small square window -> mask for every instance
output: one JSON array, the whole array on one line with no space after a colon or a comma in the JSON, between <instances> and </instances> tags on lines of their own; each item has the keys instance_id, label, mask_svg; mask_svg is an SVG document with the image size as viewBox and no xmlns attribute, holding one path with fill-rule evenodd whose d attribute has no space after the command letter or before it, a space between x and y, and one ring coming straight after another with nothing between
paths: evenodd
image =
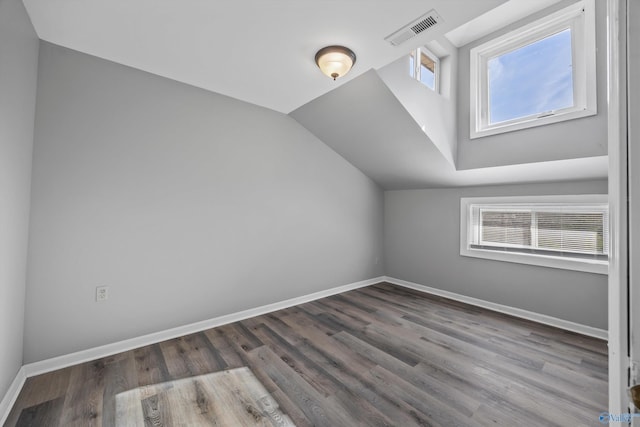
<instances>
[{"instance_id":1,"label":"small square window","mask_svg":"<svg viewBox=\"0 0 640 427\"><path fill-rule=\"evenodd\" d=\"M470 137L474 138L537 126L596 114L595 37L595 16L593 0L584 0L470 50L471 95L471 126Z\"/></svg>"},{"instance_id":2,"label":"small square window","mask_svg":"<svg viewBox=\"0 0 640 427\"><path fill-rule=\"evenodd\" d=\"M419 81L432 90L438 92L439 68L439 59L426 48L418 48L410 54L410 68L409 73L411 77ZM420 58L420 62L418 65L415 60L416 56Z\"/></svg>"}]
</instances>

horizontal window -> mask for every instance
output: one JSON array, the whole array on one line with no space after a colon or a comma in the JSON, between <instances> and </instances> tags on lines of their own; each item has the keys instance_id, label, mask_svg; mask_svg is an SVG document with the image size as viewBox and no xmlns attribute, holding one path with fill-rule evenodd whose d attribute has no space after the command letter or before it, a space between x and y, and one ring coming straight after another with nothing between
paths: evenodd
<instances>
[{"instance_id":1,"label":"horizontal window","mask_svg":"<svg viewBox=\"0 0 640 427\"><path fill-rule=\"evenodd\" d=\"M595 13L593 0L583 0L546 17L471 49L470 54L470 80L471 138L507 132L596 114L595 35Z\"/></svg>"},{"instance_id":2,"label":"horizontal window","mask_svg":"<svg viewBox=\"0 0 640 427\"><path fill-rule=\"evenodd\" d=\"M605 195L582 195L580 196L541 196L521 197L461 198L461 255L468 256L601 273L606 274L608 269L609 242L608 227L608 206Z\"/></svg>"}]
</instances>

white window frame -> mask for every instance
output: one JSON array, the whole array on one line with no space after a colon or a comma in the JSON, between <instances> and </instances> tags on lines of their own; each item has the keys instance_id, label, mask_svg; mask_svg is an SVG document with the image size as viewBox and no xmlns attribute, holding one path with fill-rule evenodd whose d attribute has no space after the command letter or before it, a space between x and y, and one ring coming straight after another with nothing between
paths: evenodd
<instances>
[{"instance_id":1,"label":"white window frame","mask_svg":"<svg viewBox=\"0 0 640 427\"><path fill-rule=\"evenodd\" d=\"M547 267L603 274L608 274L608 261L585 258L579 258L517 252L509 252L497 250L475 248L471 247L473 239L473 231L471 205L508 205L525 207L534 204L541 204L556 205L560 207L582 206L595 204L602 205L608 205L608 195L592 195L530 196L483 197L461 198L460 206L460 255L464 256Z\"/></svg>"},{"instance_id":2,"label":"white window frame","mask_svg":"<svg viewBox=\"0 0 640 427\"><path fill-rule=\"evenodd\" d=\"M439 93L440 79L440 59L435 54L425 47L419 47L410 54L414 56L414 68L411 73L413 73L411 77L419 82L424 86L432 90L436 93ZM421 82L421 57L422 52L434 62L434 89Z\"/></svg>"},{"instance_id":3,"label":"white window frame","mask_svg":"<svg viewBox=\"0 0 640 427\"><path fill-rule=\"evenodd\" d=\"M487 42L470 50L470 139L539 126L593 115L597 114L595 15L595 7L594 0L583 0L559 11ZM572 53L574 106L559 110L549 111L494 124L489 124L489 96L487 64L489 60L543 39L567 28L571 28L572 40Z\"/></svg>"}]
</instances>

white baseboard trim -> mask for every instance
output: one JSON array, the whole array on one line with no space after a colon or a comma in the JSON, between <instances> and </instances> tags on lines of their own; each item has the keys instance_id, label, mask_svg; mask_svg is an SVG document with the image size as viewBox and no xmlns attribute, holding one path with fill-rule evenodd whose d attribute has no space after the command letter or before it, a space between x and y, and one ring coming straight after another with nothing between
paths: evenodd
<instances>
[{"instance_id":1,"label":"white baseboard trim","mask_svg":"<svg viewBox=\"0 0 640 427\"><path fill-rule=\"evenodd\" d=\"M367 286L384 281L384 276L353 283L274 303L210 319L150 334L72 353L24 365L24 373L29 377L116 354L122 352L216 327L301 304L336 294Z\"/></svg>"},{"instance_id":2,"label":"white baseboard trim","mask_svg":"<svg viewBox=\"0 0 640 427\"><path fill-rule=\"evenodd\" d=\"M423 292L432 294L480 307L540 323L604 340L608 340L608 331L557 318L550 316L529 311L500 304L467 296L395 278L386 276L384 280L389 283Z\"/></svg>"},{"instance_id":3,"label":"white baseboard trim","mask_svg":"<svg viewBox=\"0 0 640 427\"><path fill-rule=\"evenodd\" d=\"M18 372L14 380L0 403L0 426L4 423L24 384L26 378L112 355L137 348L205 330L312 301L333 295L382 282L386 282L427 293L436 295L544 324L579 333L585 335L607 340L608 331L525 310L499 304L386 276L381 276L374 278L349 284L282 301L198 322L126 340L68 354L24 365Z\"/></svg>"},{"instance_id":4,"label":"white baseboard trim","mask_svg":"<svg viewBox=\"0 0 640 427\"><path fill-rule=\"evenodd\" d=\"M24 384L27 377L26 375L24 365L19 370L9 388L0 402L0 426L4 424Z\"/></svg>"}]
</instances>

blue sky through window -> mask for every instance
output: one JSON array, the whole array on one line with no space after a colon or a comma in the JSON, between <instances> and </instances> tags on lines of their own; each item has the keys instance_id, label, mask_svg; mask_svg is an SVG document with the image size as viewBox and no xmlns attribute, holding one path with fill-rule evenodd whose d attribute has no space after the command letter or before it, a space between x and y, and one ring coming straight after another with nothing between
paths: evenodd
<instances>
[{"instance_id":1,"label":"blue sky through window","mask_svg":"<svg viewBox=\"0 0 640 427\"><path fill-rule=\"evenodd\" d=\"M435 68L436 66L434 61L422 52L420 54L421 58L421 62L419 76L419 81L431 89L435 91ZM410 73L409 73L412 78L416 78L415 62L414 53L409 56L410 60Z\"/></svg>"},{"instance_id":2,"label":"blue sky through window","mask_svg":"<svg viewBox=\"0 0 640 427\"><path fill-rule=\"evenodd\" d=\"M573 87L571 30L567 29L553 35L487 61L489 92L489 123L496 123L573 106Z\"/></svg>"},{"instance_id":3,"label":"blue sky through window","mask_svg":"<svg viewBox=\"0 0 640 427\"><path fill-rule=\"evenodd\" d=\"M421 82L425 85L433 90L435 90L435 75L433 71L424 66L421 66L420 79Z\"/></svg>"}]
</instances>

